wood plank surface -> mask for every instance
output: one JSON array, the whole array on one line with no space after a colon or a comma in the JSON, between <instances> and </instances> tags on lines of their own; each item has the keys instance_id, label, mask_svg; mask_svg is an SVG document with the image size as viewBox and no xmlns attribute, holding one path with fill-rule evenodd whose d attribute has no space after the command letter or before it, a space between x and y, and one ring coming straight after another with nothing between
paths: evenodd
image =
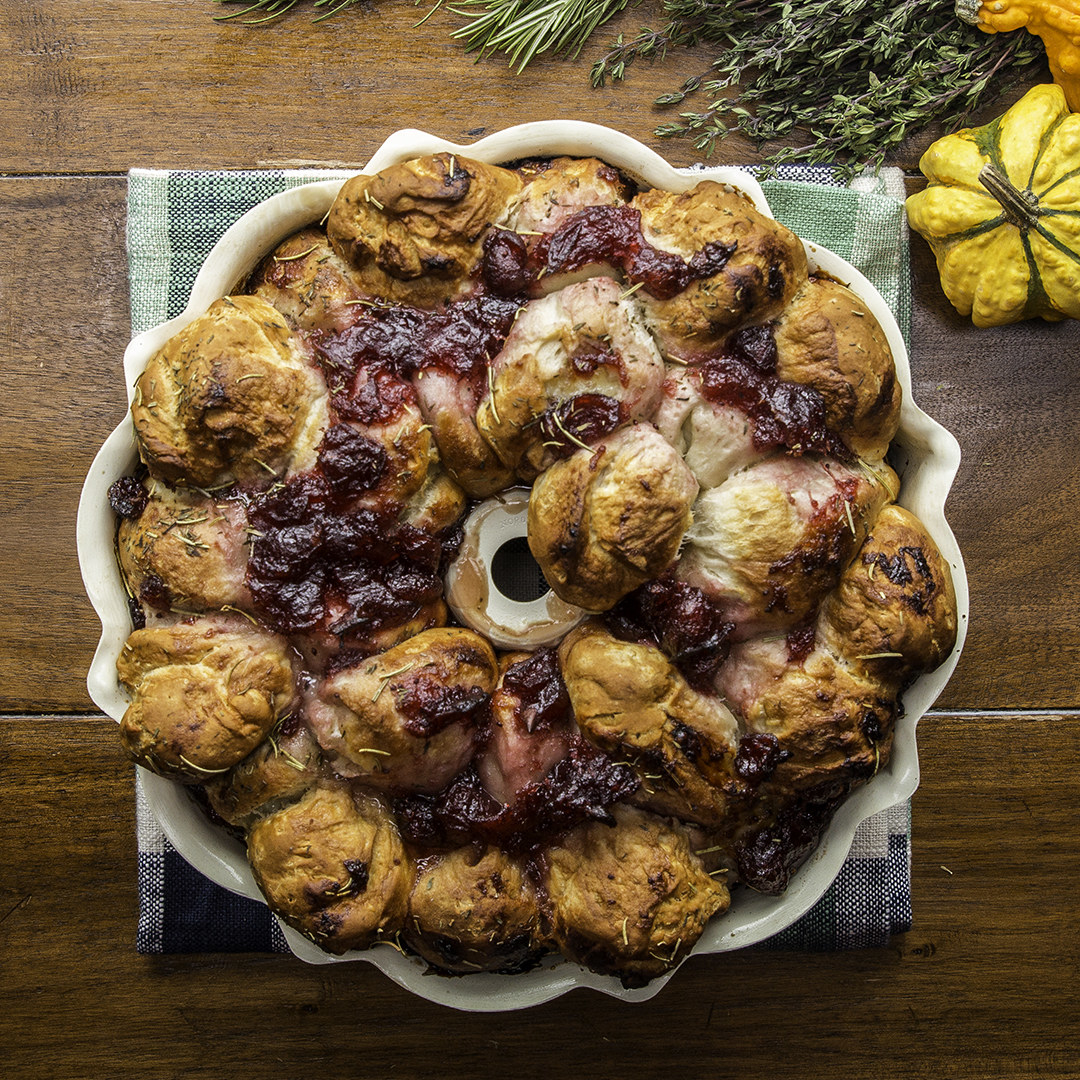
<instances>
[{"instance_id":1,"label":"wood plank surface","mask_svg":"<svg viewBox=\"0 0 1080 1080\"><path fill-rule=\"evenodd\" d=\"M918 403L957 435L965 455L947 509L967 562L973 604L968 644L951 684L919 729L923 782L914 799L913 930L883 949L817 955L752 951L690 961L652 1003L632 1007L583 991L521 1014L459 1015L410 996L363 963L310 968L289 957L256 954L147 957L135 953L137 894L132 768L120 752L112 722L94 713L83 683L99 628L82 589L75 552L75 517L82 480L100 443L125 413L120 360L129 335L125 225L126 172L130 167L235 168L362 164L393 130L414 126L464 143L514 123L559 117L596 121L624 130L684 166L699 157L687 140L661 141L652 132L668 115L651 102L707 66L710 50L675 52L663 64L637 64L626 83L590 89L587 68L618 32L661 23L660 0L645 0L597 35L577 63L545 58L519 78L498 58L475 63L447 38L460 19L445 7L415 31L427 6L381 0L317 25L306 12L258 30L216 21L213 0L0 0L0 222L0 561L0 1012L0 1073L15 1080L112 1078L361 1076L366 1077L587 1076L605 1080L678 1076L920 1080L1080 1077L1080 1032L1074 1019L1080 950L1074 926L1080 880L1076 806L1080 803L1080 528L1072 508L1080 498L1079 323L1027 323L986 332L957 316L943 296L928 247L913 237L913 380ZM926 131L891 157L918 187L917 159L938 131ZM759 161L757 147L733 137L715 155L723 163ZM976 119L987 120L1012 102L991 102Z\"/></svg>"},{"instance_id":2,"label":"wood plank surface","mask_svg":"<svg viewBox=\"0 0 1080 1080\"><path fill-rule=\"evenodd\" d=\"M18 778L20 797L0 804L0 1021L5 1077L25 1078L251 1077L361 1076L365 1077L588 1076L609 1080L666 1075L843 1080L881 1073L892 1078L1075 1078L1080 1070L1080 1028L1066 1019L1080 975L1080 945L1073 926L1080 871L1074 831L1080 794L1080 727L1075 716L934 714L919 726L924 780L913 801L913 929L886 949L826 954L747 952L692 959L648 1005L629 1006L583 990L521 1014L460 1014L414 998L362 963L312 968L289 957L258 954L150 957L135 954L136 894L131 770L118 749L114 725L101 717L0 719L0 760L5 778Z\"/></svg>"}]
</instances>

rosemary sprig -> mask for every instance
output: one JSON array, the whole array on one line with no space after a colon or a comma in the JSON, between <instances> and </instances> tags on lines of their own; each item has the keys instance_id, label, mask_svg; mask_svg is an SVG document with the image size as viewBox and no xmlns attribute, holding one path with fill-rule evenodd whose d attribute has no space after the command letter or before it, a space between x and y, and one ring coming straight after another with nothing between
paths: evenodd
<instances>
[{"instance_id":1,"label":"rosemary sprig","mask_svg":"<svg viewBox=\"0 0 1080 1080\"><path fill-rule=\"evenodd\" d=\"M227 4L246 5L240 10L216 16L216 21L226 21L238 18L243 24L252 25L273 21L283 16L299 4L302 0L216 0L217 3ZM311 21L321 22L364 0L311 0L315 9L327 8ZM243 18L254 13L257 17Z\"/></svg>"},{"instance_id":2,"label":"rosemary sprig","mask_svg":"<svg viewBox=\"0 0 1080 1080\"><path fill-rule=\"evenodd\" d=\"M812 136L805 144L777 148L769 157L771 165L791 161L842 163L849 174L861 166L879 167L888 152L915 132L935 122L955 130L988 98L996 99L1020 78L1020 69L1043 58L1042 46L1031 34L1003 37L974 32L955 17L952 0L743 0L663 0L668 23L661 32L645 28L631 40L620 39L593 67L591 77L594 87L622 77L637 59L661 60L674 48L714 44L719 54L707 71L687 79L679 90L656 99L660 107L678 106L698 92L706 98L697 111L686 111L655 129L661 137L688 137L707 157L727 134L737 130L759 145L788 138L798 129Z\"/></svg>"},{"instance_id":3,"label":"rosemary sprig","mask_svg":"<svg viewBox=\"0 0 1080 1080\"><path fill-rule=\"evenodd\" d=\"M575 58L594 31L628 6L631 0L460 0L450 10L470 21L453 32L452 37L465 43L466 51L480 53L479 59L496 52L508 53L509 66L519 74L536 55L548 52Z\"/></svg>"}]
</instances>

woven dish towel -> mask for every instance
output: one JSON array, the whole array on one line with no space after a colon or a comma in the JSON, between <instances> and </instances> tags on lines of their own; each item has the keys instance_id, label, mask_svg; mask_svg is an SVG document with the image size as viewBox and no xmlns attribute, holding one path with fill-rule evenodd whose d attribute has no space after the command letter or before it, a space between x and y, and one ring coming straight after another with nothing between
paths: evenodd
<instances>
[{"instance_id":1,"label":"woven dish towel","mask_svg":"<svg viewBox=\"0 0 1080 1080\"><path fill-rule=\"evenodd\" d=\"M348 172L304 171L199 172L134 170L129 175L127 228L133 335L182 312L201 262L225 229L251 206L280 191L313 181L348 176ZM876 286L894 312L906 339L910 322L910 291L902 174L888 169L873 177L859 177L845 188L827 168L788 168L762 184L775 216L805 239L824 246L854 265ZM264 905L233 894L202 877L176 853L157 824L137 782L136 805L140 910L136 947L143 953L289 951L279 927ZM891 935L910 929L910 805L904 802L867 820L859 828L839 876L819 902L792 927L763 944L765 948L820 950L885 946Z\"/></svg>"}]
</instances>

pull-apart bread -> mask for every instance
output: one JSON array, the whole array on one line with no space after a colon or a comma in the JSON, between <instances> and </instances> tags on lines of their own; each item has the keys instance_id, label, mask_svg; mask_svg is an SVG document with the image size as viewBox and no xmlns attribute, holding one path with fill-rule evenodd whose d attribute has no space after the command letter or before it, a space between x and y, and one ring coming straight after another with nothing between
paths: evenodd
<instances>
[{"instance_id":1,"label":"pull-apart bread","mask_svg":"<svg viewBox=\"0 0 1080 1080\"><path fill-rule=\"evenodd\" d=\"M901 484L886 455L899 421L901 391L885 334L866 305L840 282L809 273L802 241L736 192L708 180L683 193L639 189L602 161L562 158L497 167L442 152L346 181L324 222L308 225L264 257L239 293L219 300L166 343L139 378L131 411L142 466L112 486L120 558L135 626L117 667L130 698L122 744L139 764L194 788L207 812L245 839L255 877L275 913L332 954L389 942L445 973L520 972L553 953L638 986L679 964L738 888L780 893L848 793L887 765L904 687L949 656L956 638L956 604L948 567L922 523L897 504ZM476 501L529 486L528 544L552 591L583 614L559 644L507 652L453 619L443 584Z\"/></svg>"}]
</instances>

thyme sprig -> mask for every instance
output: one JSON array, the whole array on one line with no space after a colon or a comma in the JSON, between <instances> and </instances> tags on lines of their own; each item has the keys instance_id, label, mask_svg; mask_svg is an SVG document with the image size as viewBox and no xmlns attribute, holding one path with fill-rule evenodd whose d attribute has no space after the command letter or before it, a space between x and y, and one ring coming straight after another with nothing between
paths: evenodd
<instances>
[{"instance_id":1,"label":"thyme sprig","mask_svg":"<svg viewBox=\"0 0 1080 1080\"><path fill-rule=\"evenodd\" d=\"M1030 35L997 36L978 33L955 18L953 0L769 0L663 0L667 24L661 31L644 28L631 40L620 39L591 69L593 86L625 77L627 67L639 59L662 60L675 48L714 45L719 53L707 71L687 79L679 90L656 99L659 107L677 107L697 93L708 100L655 128L661 137L688 137L707 157L730 132L739 131L758 145L788 139L802 130L810 140L777 148L769 157L771 165L789 161L844 163L847 171L881 164L888 152L915 132L935 122L954 130L987 100L996 99L1022 76L1020 69L1043 58L1042 46Z\"/></svg>"}]
</instances>

